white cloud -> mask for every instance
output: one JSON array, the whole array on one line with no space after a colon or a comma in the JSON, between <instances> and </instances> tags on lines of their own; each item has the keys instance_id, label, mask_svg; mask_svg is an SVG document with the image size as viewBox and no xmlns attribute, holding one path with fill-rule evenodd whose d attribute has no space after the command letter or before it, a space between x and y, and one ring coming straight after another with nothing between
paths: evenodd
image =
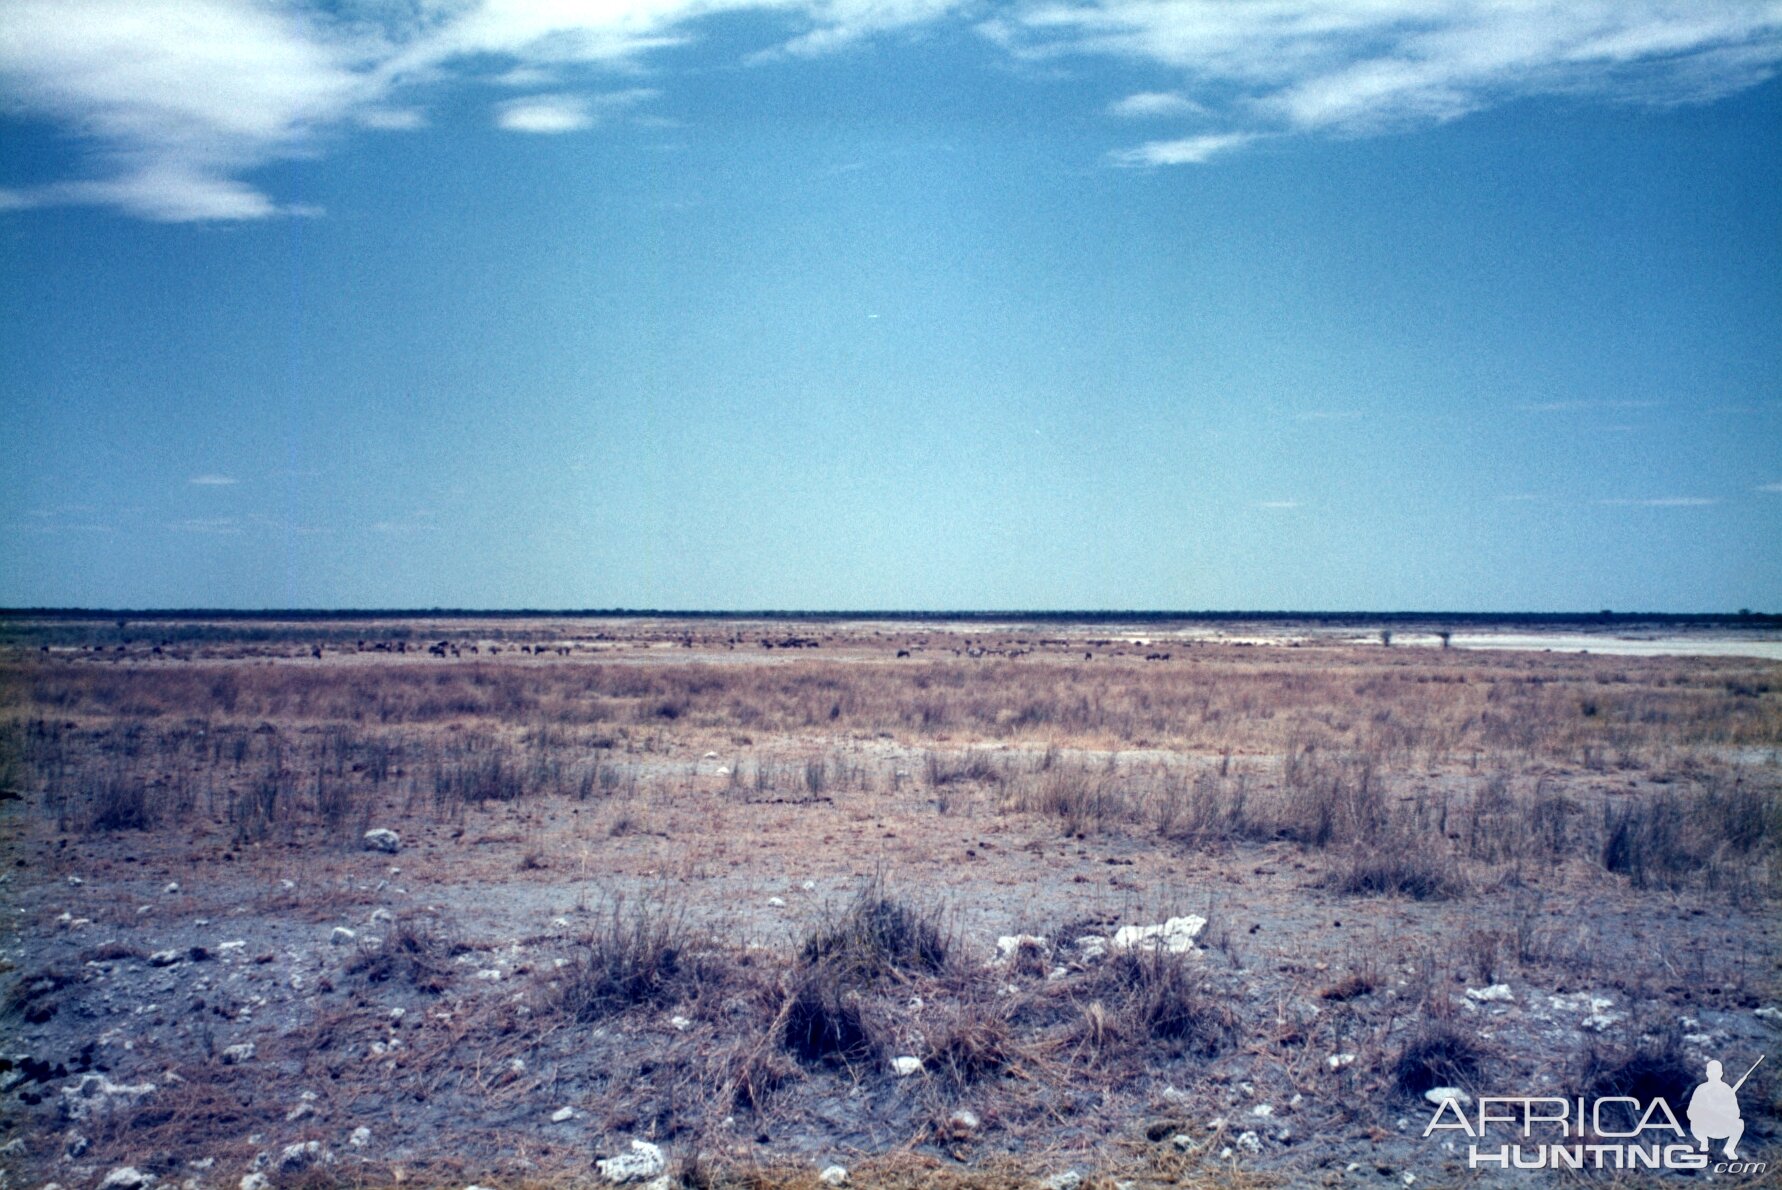
<instances>
[{"instance_id":1,"label":"white cloud","mask_svg":"<svg viewBox=\"0 0 1782 1190\"><path fill-rule=\"evenodd\" d=\"M595 119L586 100L577 96L543 95L514 100L496 106L496 125L506 130L538 134L558 134L583 130L593 126Z\"/></svg>"},{"instance_id":2,"label":"white cloud","mask_svg":"<svg viewBox=\"0 0 1782 1190\"><path fill-rule=\"evenodd\" d=\"M986 32L1017 55L1038 59L1105 55L1171 71L1182 79L1181 92L1218 108L1230 131L1363 134L1452 119L1468 112L1529 95L1566 93L1661 104L1711 100L1774 76L1782 59L1782 5L1746 0L1601 0L1556 4L1533 0L1274 0L1243 4L1217 0L1039 0L987 23ZM1206 156L1180 150L1168 161L1147 145L1150 163L1202 162Z\"/></svg>"},{"instance_id":3,"label":"white cloud","mask_svg":"<svg viewBox=\"0 0 1782 1190\"><path fill-rule=\"evenodd\" d=\"M1719 501L1712 498L1700 497L1676 496L1672 497L1644 498L1633 499L1625 498L1602 499L1596 502L1600 505L1622 507L1646 507L1650 508L1673 507L1703 507L1715 504Z\"/></svg>"},{"instance_id":4,"label":"white cloud","mask_svg":"<svg viewBox=\"0 0 1782 1190\"><path fill-rule=\"evenodd\" d=\"M196 486L231 486L239 483L236 477L219 474L209 473L191 477L189 483Z\"/></svg>"},{"instance_id":5,"label":"white cloud","mask_svg":"<svg viewBox=\"0 0 1782 1190\"><path fill-rule=\"evenodd\" d=\"M1162 166L1184 164L1201 164L1220 154L1240 147L1255 139L1253 135L1245 133L1219 133L1199 135L1173 140L1150 142L1132 149L1117 151L1109 155L1112 161L1122 166Z\"/></svg>"},{"instance_id":6,"label":"white cloud","mask_svg":"<svg viewBox=\"0 0 1782 1190\"><path fill-rule=\"evenodd\" d=\"M1301 507L1300 501L1292 500L1272 500L1259 502L1256 506L1261 509L1276 510L1289 510Z\"/></svg>"},{"instance_id":7,"label":"white cloud","mask_svg":"<svg viewBox=\"0 0 1782 1190\"><path fill-rule=\"evenodd\" d=\"M498 109L501 126L536 132L586 128L606 111L598 98L570 99L594 71L635 70L648 52L695 38L700 20L734 11L779 17L767 56L818 55L899 31L925 31L972 10L960 0L637 0L600 4L561 0L414 0L340 5L316 0L7 0L0 4L0 98L13 118L40 119L77 134L88 154L78 177L0 190L0 211L63 204L98 204L160 221L251 219L313 212L263 192L243 178L268 163L326 150L329 138L351 129L408 130L426 126L412 92L467 79L557 91ZM991 42L1024 61L1107 57L1165 76L1164 87L1127 96L1108 109L1115 116L1215 121L1203 135L1156 140L1110 155L1117 165L1199 164L1269 136L1322 133L1357 134L1434 121L1530 95L1560 93L1660 104L1710 100L1763 82L1782 67L1782 4L1767 0L1251 0L1014 0L977 27Z\"/></svg>"},{"instance_id":8,"label":"white cloud","mask_svg":"<svg viewBox=\"0 0 1782 1190\"><path fill-rule=\"evenodd\" d=\"M357 113L354 119L364 127L381 131L411 131L428 126L425 113L418 108L398 107L371 107Z\"/></svg>"},{"instance_id":9,"label":"white cloud","mask_svg":"<svg viewBox=\"0 0 1782 1190\"><path fill-rule=\"evenodd\" d=\"M1201 114L1206 110L1203 106L1176 92L1142 92L1127 96L1109 106L1108 114L1125 119L1143 119Z\"/></svg>"},{"instance_id":10,"label":"white cloud","mask_svg":"<svg viewBox=\"0 0 1782 1190\"><path fill-rule=\"evenodd\" d=\"M1782 482L1773 482L1759 485L1753 490L1764 493L1782 493Z\"/></svg>"}]
</instances>

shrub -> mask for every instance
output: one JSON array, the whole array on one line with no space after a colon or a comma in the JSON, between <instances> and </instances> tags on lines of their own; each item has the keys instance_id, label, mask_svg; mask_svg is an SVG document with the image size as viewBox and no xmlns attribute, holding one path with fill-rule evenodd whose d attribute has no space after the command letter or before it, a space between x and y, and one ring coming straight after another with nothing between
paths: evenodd
<instances>
[{"instance_id":1,"label":"shrub","mask_svg":"<svg viewBox=\"0 0 1782 1190\"><path fill-rule=\"evenodd\" d=\"M1429 1022L1409 1040L1393 1063L1394 1081L1401 1091L1419 1097L1432 1088L1444 1086L1468 1087L1475 1082L1485 1055L1478 1043L1452 1026L1441 1022Z\"/></svg>"},{"instance_id":2,"label":"shrub","mask_svg":"<svg viewBox=\"0 0 1782 1190\"><path fill-rule=\"evenodd\" d=\"M627 912L622 900L615 902L603 923L583 938L568 963L560 972L557 1005L580 1022L596 1021L640 1006L666 1004L695 992L701 984L717 977L714 959L687 922L684 910L643 903Z\"/></svg>"}]
</instances>

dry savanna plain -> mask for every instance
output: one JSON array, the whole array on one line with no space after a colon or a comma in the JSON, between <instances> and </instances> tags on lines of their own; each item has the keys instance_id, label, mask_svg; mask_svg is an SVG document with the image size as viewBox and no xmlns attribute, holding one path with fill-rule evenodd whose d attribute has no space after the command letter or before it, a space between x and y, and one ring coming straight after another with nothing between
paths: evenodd
<instances>
[{"instance_id":1,"label":"dry savanna plain","mask_svg":"<svg viewBox=\"0 0 1782 1190\"><path fill-rule=\"evenodd\" d=\"M11 618L0 629L0 1171L10 1187L505 1187L631 1184L664 1187L1369 1186L1674 1182L1684 1174L1472 1171L1460 1132L1425 1134L1432 1092L1684 1100L1710 1057L1737 1071L1769 1055L1740 1093L1750 1158L1781 1160L1782 663L1762 658L1450 649L1416 635L1156 624L604 618L123 621ZM1723 1184L1761 1184L1771 1173L1706 1175Z\"/></svg>"}]
</instances>

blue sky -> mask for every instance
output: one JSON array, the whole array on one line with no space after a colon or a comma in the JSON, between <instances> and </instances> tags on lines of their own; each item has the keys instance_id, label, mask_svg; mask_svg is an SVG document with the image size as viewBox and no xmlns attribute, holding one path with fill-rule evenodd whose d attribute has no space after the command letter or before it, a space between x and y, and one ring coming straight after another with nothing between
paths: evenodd
<instances>
[{"instance_id":1,"label":"blue sky","mask_svg":"<svg viewBox=\"0 0 1782 1190\"><path fill-rule=\"evenodd\" d=\"M1770 3L1483 4L1454 0L1078 1L981 5L918 0L254 4L192 0L12 0L0 10L0 122L0 605L1681 610L1782 609L1782 4Z\"/></svg>"}]
</instances>

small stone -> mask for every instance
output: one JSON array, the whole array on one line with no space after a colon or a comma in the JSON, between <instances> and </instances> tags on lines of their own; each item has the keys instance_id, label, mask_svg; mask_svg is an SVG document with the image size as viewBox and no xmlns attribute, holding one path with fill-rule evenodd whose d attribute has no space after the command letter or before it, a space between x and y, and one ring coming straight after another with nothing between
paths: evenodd
<instances>
[{"instance_id":1,"label":"small stone","mask_svg":"<svg viewBox=\"0 0 1782 1190\"><path fill-rule=\"evenodd\" d=\"M573 1119L575 1115L573 1108L565 1106L552 1113L551 1120L554 1123L560 1123L567 1122Z\"/></svg>"},{"instance_id":2,"label":"small stone","mask_svg":"<svg viewBox=\"0 0 1782 1190\"><path fill-rule=\"evenodd\" d=\"M353 930L343 926L336 926L330 936L330 943L336 945L345 945L354 942L357 938L357 933Z\"/></svg>"},{"instance_id":3,"label":"small stone","mask_svg":"<svg viewBox=\"0 0 1782 1190\"><path fill-rule=\"evenodd\" d=\"M1506 984L1495 984L1481 989L1467 989L1465 994L1468 999L1478 1003L1512 1002L1514 998L1511 988Z\"/></svg>"},{"instance_id":4,"label":"small stone","mask_svg":"<svg viewBox=\"0 0 1782 1190\"><path fill-rule=\"evenodd\" d=\"M247 1042L228 1046L222 1052L222 1061L224 1065L238 1065L253 1059L255 1055L255 1043Z\"/></svg>"},{"instance_id":5,"label":"small stone","mask_svg":"<svg viewBox=\"0 0 1782 1190\"><path fill-rule=\"evenodd\" d=\"M822 1170L818 1176L821 1183L828 1186L842 1186L849 1183L849 1173L845 1168L839 1165L830 1165Z\"/></svg>"},{"instance_id":6,"label":"small stone","mask_svg":"<svg viewBox=\"0 0 1782 1190\"><path fill-rule=\"evenodd\" d=\"M131 1165L112 1170L99 1185L99 1190L145 1190L157 1180L155 1175L141 1171Z\"/></svg>"},{"instance_id":7,"label":"small stone","mask_svg":"<svg viewBox=\"0 0 1782 1190\"><path fill-rule=\"evenodd\" d=\"M1075 1190L1082 1182L1082 1175L1072 1169L1049 1177L1040 1183L1042 1190Z\"/></svg>"},{"instance_id":8,"label":"small stone","mask_svg":"<svg viewBox=\"0 0 1782 1190\"><path fill-rule=\"evenodd\" d=\"M1237 1147L1252 1153L1258 1153L1261 1149L1261 1142L1257 1133L1253 1131L1246 1131L1237 1138Z\"/></svg>"},{"instance_id":9,"label":"small stone","mask_svg":"<svg viewBox=\"0 0 1782 1190\"><path fill-rule=\"evenodd\" d=\"M365 1147L370 1141L371 1133L368 1127L362 1126L354 1128L347 1141L352 1147L359 1148Z\"/></svg>"},{"instance_id":10,"label":"small stone","mask_svg":"<svg viewBox=\"0 0 1782 1190\"><path fill-rule=\"evenodd\" d=\"M1460 1088L1448 1086L1430 1088L1423 1094L1426 1101L1438 1107L1446 1102L1452 1102L1461 1109L1469 1108L1473 1101L1471 1096Z\"/></svg>"},{"instance_id":11,"label":"small stone","mask_svg":"<svg viewBox=\"0 0 1782 1190\"><path fill-rule=\"evenodd\" d=\"M1330 1055L1326 1060L1326 1065L1333 1070L1341 1069L1354 1063L1357 1056L1353 1053L1344 1052Z\"/></svg>"},{"instance_id":12,"label":"small stone","mask_svg":"<svg viewBox=\"0 0 1782 1190\"><path fill-rule=\"evenodd\" d=\"M891 1068L898 1077L908 1077L923 1071L923 1064L920 1058L912 1056L899 1056L891 1059Z\"/></svg>"},{"instance_id":13,"label":"small stone","mask_svg":"<svg viewBox=\"0 0 1782 1190\"><path fill-rule=\"evenodd\" d=\"M770 907L784 907L786 903L784 899L778 896L768 897L766 904Z\"/></svg>"},{"instance_id":14,"label":"small stone","mask_svg":"<svg viewBox=\"0 0 1782 1190\"><path fill-rule=\"evenodd\" d=\"M314 1140L287 1145L281 1152L277 1162L280 1172L293 1173L309 1168L321 1158L321 1144Z\"/></svg>"},{"instance_id":15,"label":"small stone","mask_svg":"<svg viewBox=\"0 0 1782 1190\"><path fill-rule=\"evenodd\" d=\"M1260 1118L1267 1118L1273 1116L1275 1111L1273 1105L1264 1103L1254 1106L1251 1110L1251 1115Z\"/></svg>"},{"instance_id":16,"label":"small stone","mask_svg":"<svg viewBox=\"0 0 1782 1190\"><path fill-rule=\"evenodd\" d=\"M301 1102L292 1108L285 1116L286 1122L294 1122L316 1115L316 1108L312 1102Z\"/></svg>"},{"instance_id":17,"label":"small stone","mask_svg":"<svg viewBox=\"0 0 1782 1190\"><path fill-rule=\"evenodd\" d=\"M1782 1023L1782 1009L1772 1006L1763 1006L1754 1010L1754 1014L1761 1019Z\"/></svg>"},{"instance_id":18,"label":"small stone","mask_svg":"<svg viewBox=\"0 0 1782 1190\"><path fill-rule=\"evenodd\" d=\"M150 965L157 968L171 966L180 962L184 956L183 952L176 950L166 950L153 953L148 957Z\"/></svg>"},{"instance_id":19,"label":"small stone","mask_svg":"<svg viewBox=\"0 0 1782 1190\"><path fill-rule=\"evenodd\" d=\"M492 968L477 970L475 977L480 980L491 981L498 981L503 978L503 974L500 969Z\"/></svg>"},{"instance_id":20,"label":"small stone","mask_svg":"<svg viewBox=\"0 0 1782 1190\"><path fill-rule=\"evenodd\" d=\"M164 894L174 894L180 892L180 885L176 882L169 882L164 888Z\"/></svg>"},{"instance_id":21,"label":"small stone","mask_svg":"<svg viewBox=\"0 0 1782 1190\"><path fill-rule=\"evenodd\" d=\"M685 1031L691 1027L693 1022L687 1017L677 1015L670 1018L670 1025L678 1031Z\"/></svg>"},{"instance_id":22,"label":"small stone","mask_svg":"<svg viewBox=\"0 0 1782 1190\"><path fill-rule=\"evenodd\" d=\"M1193 1137L1186 1133L1178 1133L1170 1138L1170 1142L1177 1151L1185 1153L1192 1152L1198 1149L1198 1143Z\"/></svg>"},{"instance_id":23,"label":"small stone","mask_svg":"<svg viewBox=\"0 0 1782 1190\"><path fill-rule=\"evenodd\" d=\"M951 1129L957 1134L968 1134L975 1133L981 1126L981 1120L975 1113L967 1109L959 1109L950 1115L948 1123Z\"/></svg>"},{"instance_id":24,"label":"small stone","mask_svg":"<svg viewBox=\"0 0 1782 1190\"><path fill-rule=\"evenodd\" d=\"M364 849L393 854L400 850L400 838L397 832L382 828L374 828L364 833L363 840Z\"/></svg>"}]
</instances>

